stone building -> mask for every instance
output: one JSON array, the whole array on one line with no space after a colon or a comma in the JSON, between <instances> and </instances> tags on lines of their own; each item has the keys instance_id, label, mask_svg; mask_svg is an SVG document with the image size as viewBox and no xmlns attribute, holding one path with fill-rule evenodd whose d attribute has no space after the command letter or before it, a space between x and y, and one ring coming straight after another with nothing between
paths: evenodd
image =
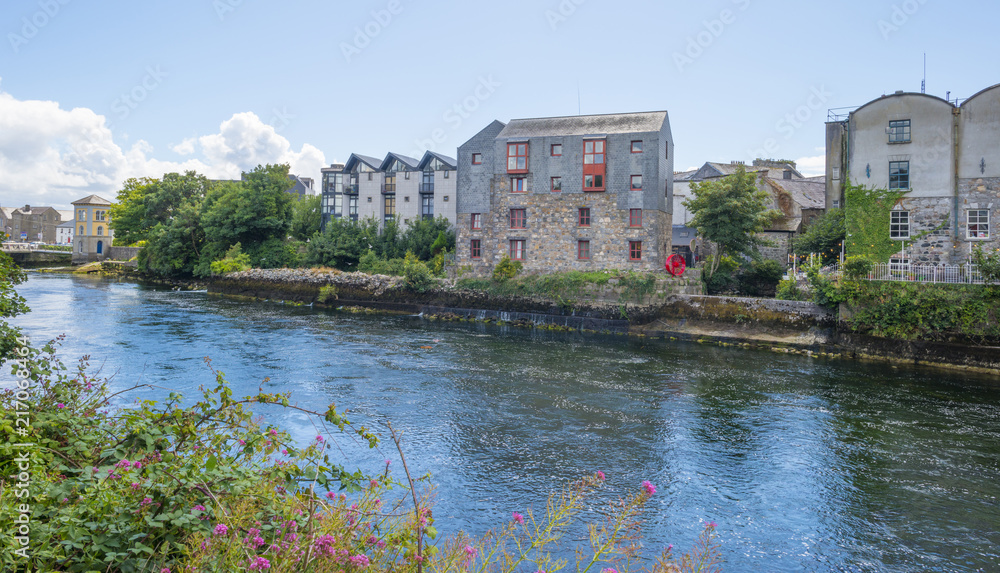
<instances>
[{"instance_id":1,"label":"stone building","mask_svg":"<svg viewBox=\"0 0 1000 573\"><path fill-rule=\"evenodd\" d=\"M844 115L832 115L826 126L826 202L831 208L843 205L845 183L904 191L905 195L892 209L886 232L891 239L900 241L900 254L893 260L906 263L957 264L967 260L974 244L979 244L990 251L1000 248L1000 240L991 227L1000 207L1000 104L999 84L983 90L960 103L925 94L897 92L876 99Z\"/></svg>"},{"instance_id":2,"label":"stone building","mask_svg":"<svg viewBox=\"0 0 1000 573\"><path fill-rule=\"evenodd\" d=\"M661 270L671 251L673 144L667 111L512 120L508 125L496 120L458 148L457 265L470 267L478 274L488 273L506 255L523 263L525 270L537 272L610 269Z\"/></svg>"},{"instance_id":3,"label":"stone building","mask_svg":"<svg viewBox=\"0 0 1000 573\"><path fill-rule=\"evenodd\" d=\"M73 202L76 227L74 235L74 246L72 258L72 264L78 264L102 260L108 257L113 238L113 232L109 225L110 221L108 213L111 202L96 195L92 195Z\"/></svg>"},{"instance_id":4,"label":"stone building","mask_svg":"<svg viewBox=\"0 0 1000 573\"><path fill-rule=\"evenodd\" d=\"M404 230L413 221L443 216L455 225L456 163L454 159L428 151L420 160L396 153L388 153L383 160L353 153L345 164L334 164L322 170L322 221L323 229L330 219L344 218L354 220L374 218L382 228L387 221L396 220Z\"/></svg>"},{"instance_id":5,"label":"stone building","mask_svg":"<svg viewBox=\"0 0 1000 573\"><path fill-rule=\"evenodd\" d=\"M57 210L51 207L33 207L29 205L18 208L5 210L2 223L4 231L10 241L33 242L40 242L48 244L57 243L57 227L63 222L72 218L71 212Z\"/></svg>"}]
</instances>

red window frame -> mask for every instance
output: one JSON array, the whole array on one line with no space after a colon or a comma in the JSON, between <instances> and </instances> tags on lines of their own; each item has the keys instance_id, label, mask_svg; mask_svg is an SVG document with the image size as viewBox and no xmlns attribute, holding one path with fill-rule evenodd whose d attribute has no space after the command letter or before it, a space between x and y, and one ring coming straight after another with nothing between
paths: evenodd
<instances>
[{"instance_id":1,"label":"red window frame","mask_svg":"<svg viewBox=\"0 0 1000 573\"><path fill-rule=\"evenodd\" d=\"M642 153L642 148L643 140L632 140L631 143L631 153Z\"/></svg>"},{"instance_id":2,"label":"red window frame","mask_svg":"<svg viewBox=\"0 0 1000 573\"><path fill-rule=\"evenodd\" d=\"M583 140L583 191L604 191L606 188L606 163L607 143L605 139Z\"/></svg>"},{"instance_id":3,"label":"red window frame","mask_svg":"<svg viewBox=\"0 0 1000 573\"><path fill-rule=\"evenodd\" d=\"M471 239L470 244L470 258L475 259L479 259L482 257L481 244L481 239Z\"/></svg>"},{"instance_id":4,"label":"red window frame","mask_svg":"<svg viewBox=\"0 0 1000 573\"><path fill-rule=\"evenodd\" d=\"M509 254L511 260L522 261L524 260L525 252L525 239L513 239L509 241Z\"/></svg>"},{"instance_id":5,"label":"red window frame","mask_svg":"<svg viewBox=\"0 0 1000 573\"><path fill-rule=\"evenodd\" d=\"M509 225L510 229L527 229L526 209L522 208L511 208L509 214Z\"/></svg>"},{"instance_id":6,"label":"red window frame","mask_svg":"<svg viewBox=\"0 0 1000 573\"><path fill-rule=\"evenodd\" d=\"M581 207L578 211L578 226L583 227L589 227L591 223L591 211L589 207Z\"/></svg>"},{"instance_id":7,"label":"red window frame","mask_svg":"<svg viewBox=\"0 0 1000 573\"><path fill-rule=\"evenodd\" d=\"M629 227L642 227L642 209L630 209L629 218Z\"/></svg>"},{"instance_id":8,"label":"red window frame","mask_svg":"<svg viewBox=\"0 0 1000 573\"><path fill-rule=\"evenodd\" d=\"M642 175L631 175L630 180L630 190L642 190Z\"/></svg>"},{"instance_id":9,"label":"red window frame","mask_svg":"<svg viewBox=\"0 0 1000 573\"><path fill-rule=\"evenodd\" d=\"M577 255L578 260L590 260L590 240L578 240L578 244Z\"/></svg>"},{"instance_id":10,"label":"red window frame","mask_svg":"<svg viewBox=\"0 0 1000 573\"><path fill-rule=\"evenodd\" d=\"M481 213L472 213L470 216L470 230L481 230Z\"/></svg>"},{"instance_id":11,"label":"red window frame","mask_svg":"<svg viewBox=\"0 0 1000 573\"><path fill-rule=\"evenodd\" d=\"M629 241L629 261L642 261L642 241Z\"/></svg>"},{"instance_id":12,"label":"red window frame","mask_svg":"<svg viewBox=\"0 0 1000 573\"><path fill-rule=\"evenodd\" d=\"M507 173L528 173L528 142L521 143L509 143L507 147L508 152L507 167Z\"/></svg>"},{"instance_id":13,"label":"red window frame","mask_svg":"<svg viewBox=\"0 0 1000 573\"><path fill-rule=\"evenodd\" d=\"M480 153L472 153L471 162L474 165L478 165L482 164L482 154Z\"/></svg>"},{"instance_id":14,"label":"red window frame","mask_svg":"<svg viewBox=\"0 0 1000 573\"><path fill-rule=\"evenodd\" d=\"M526 193L527 189L526 178L524 177L516 177L511 179L511 193Z\"/></svg>"},{"instance_id":15,"label":"red window frame","mask_svg":"<svg viewBox=\"0 0 1000 573\"><path fill-rule=\"evenodd\" d=\"M558 157L562 156L562 144L552 144L550 148L550 155L554 157Z\"/></svg>"},{"instance_id":16,"label":"red window frame","mask_svg":"<svg viewBox=\"0 0 1000 573\"><path fill-rule=\"evenodd\" d=\"M561 177L557 176L555 177L551 177L551 192L561 192L562 188L561 181Z\"/></svg>"}]
</instances>

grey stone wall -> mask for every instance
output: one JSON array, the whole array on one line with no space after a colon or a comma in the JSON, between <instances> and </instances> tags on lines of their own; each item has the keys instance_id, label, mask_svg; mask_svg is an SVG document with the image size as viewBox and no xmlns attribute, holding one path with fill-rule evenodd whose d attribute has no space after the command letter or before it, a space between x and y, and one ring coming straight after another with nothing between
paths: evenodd
<instances>
[{"instance_id":1,"label":"grey stone wall","mask_svg":"<svg viewBox=\"0 0 1000 573\"><path fill-rule=\"evenodd\" d=\"M773 246L766 246L759 248L763 258L776 261L783 266L788 265L788 256L791 252L791 240L792 234L784 232L766 232L761 234L765 239L772 243Z\"/></svg>"},{"instance_id":2,"label":"grey stone wall","mask_svg":"<svg viewBox=\"0 0 1000 573\"><path fill-rule=\"evenodd\" d=\"M953 208L953 201L947 197L905 197L901 202L901 208L909 211L910 231L910 238L905 240L905 250L912 264L927 264L936 265L953 263L955 247L952 237L951 215Z\"/></svg>"},{"instance_id":3,"label":"grey stone wall","mask_svg":"<svg viewBox=\"0 0 1000 573\"><path fill-rule=\"evenodd\" d=\"M1000 221L1000 178L959 179L959 190L960 200L958 218L958 235L959 239L968 243L958 256L964 259L968 254L973 245L978 244L986 251L995 253L1000 247L1000 234L996 226ZM972 209L986 209L990 211L989 227L989 239L968 238L968 211Z\"/></svg>"}]
</instances>

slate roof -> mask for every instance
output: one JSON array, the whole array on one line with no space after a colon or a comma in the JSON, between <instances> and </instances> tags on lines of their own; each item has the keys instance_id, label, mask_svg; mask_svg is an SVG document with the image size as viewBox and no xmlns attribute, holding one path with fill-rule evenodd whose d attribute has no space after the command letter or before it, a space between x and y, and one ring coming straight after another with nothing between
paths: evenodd
<instances>
[{"instance_id":1,"label":"slate roof","mask_svg":"<svg viewBox=\"0 0 1000 573\"><path fill-rule=\"evenodd\" d=\"M511 120L498 135L497 139L525 138L536 137L611 134L645 132L659 132L667 120L667 111L650 112L542 118Z\"/></svg>"},{"instance_id":2,"label":"slate roof","mask_svg":"<svg viewBox=\"0 0 1000 573\"><path fill-rule=\"evenodd\" d=\"M420 160L394 152L389 152L379 166L378 169L383 170L387 169L391 163L393 159L397 159L412 170L417 170Z\"/></svg>"},{"instance_id":3,"label":"slate roof","mask_svg":"<svg viewBox=\"0 0 1000 573\"><path fill-rule=\"evenodd\" d=\"M353 153L351 155L345 164L344 171L350 170L356 162L360 161L366 164L374 170L380 170L380 166L383 160L374 157Z\"/></svg>"},{"instance_id":4,"label":"slate roof","mask_svg":"<svg viewBox=\"0 0 1000 573\"><path fill-rule=\"evenodd\" d=\"M91 195L75 201L71 203L75 205L79 204L86 205L111 205L111 202L96 195Z\"/></svg>"},{"instance_id":5,"label":"slate roof","mask_svg":"<svg viewBox=\"0 0 1000 573\"><path fill-rule=\"evenodd\" d=\"M811 181L803 179L793 179L789 180L768 178L768 182L779 191L783 191L789 194L794 201L803 209L825 209L825 182Z\"/></svg>"},{"instance_id":6,"label":"slate roof","mask_svg":"<svg viewBox=\"0 0 1000 573\"><path fill-rule=\"evenodd\" d=\"M57 225L57 228L65 228L74 229L75 227L75 221L71 220L67 220Z\"/></svg>"},{"instance_id":7,"label":"slate roof","mask_svg":"<svg viewBox=\"0 0 1000 573\"><path fill-rule=\"evenodd\" d=\"M673 181L676 182L690 181L693 176L699 171L697 170L690 170L692 171L678 172L674 172L673 177Z\"/></svg>"},{"instance_id":8,"label":"slate roof","mask_svg":"<svg viewBox=\"0 0 1000 573\"><path fill-rule=\"evenodd\" d=\"M426 165L433 159L435 158L444 163L449 167L453 169L457 169L457 160L453 158L434 152L427 150L418 165L418 170L423 170Z\"/></svg>"}]
</instances>

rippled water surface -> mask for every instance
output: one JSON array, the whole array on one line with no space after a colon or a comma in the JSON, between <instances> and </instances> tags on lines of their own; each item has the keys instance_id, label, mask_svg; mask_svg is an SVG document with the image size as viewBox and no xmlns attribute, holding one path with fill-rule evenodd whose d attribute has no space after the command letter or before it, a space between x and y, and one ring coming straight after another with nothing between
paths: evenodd
<instances>
[{"instance_id":1,"label":"rippled water surface","mask_svg":"<svg viewBox=\"0 0 1000 573\"><path fill-rule=\"evenodd\" d=\"M931 369L824 360L702 345L428 322L418 317L355 315L268 303L249 303L90 278L34 274L20 289L33 311L15 320L37 341L67 333L61 355L69 364L85 353L120 387L139 381L195 397L197 387L214 379L203 358L208 356L242 396L262 386L271 391L292 391L295 402L322 410L330 401L354 411L353 420L383 431L387 420L403 432L408 461L415 474L430 472L437 487L439 530L481 533L529 505L541 510L546 494L566 481L601 468L608 475L611 491L627 492L646 478L659 486L647 514L649 554L668 543L688 547L707 520L717 521L727 572L772 571L1000 571L1000 381ZM348 465L374 471L399 455L387 449L373 453L345 441ZM290 414L276 421L304 440L316 435L308 420Z\"/></svg>"}]
</instances>

